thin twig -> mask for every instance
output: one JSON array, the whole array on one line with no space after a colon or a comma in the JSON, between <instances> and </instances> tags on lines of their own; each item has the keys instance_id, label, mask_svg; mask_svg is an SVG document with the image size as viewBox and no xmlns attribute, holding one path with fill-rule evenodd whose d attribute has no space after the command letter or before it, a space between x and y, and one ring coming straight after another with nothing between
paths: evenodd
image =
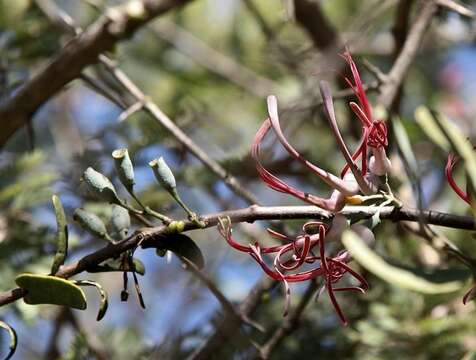
<instances>
[{"instance_id":1,"label":"thin twig","mask_svg":"<svg viewBox=\"0 0 476 360\"><path fill-rule=\"evenodd\" d=\"M258 74L229 57L217 51L195 36L171 21L161 21L163 22L151 24L148 28L152 31L154 35L171 44L179 51L188 56L191 60L204 67L210 71L219 75L249 92L257 96L262 98L274 93L278 90L278 84L273 81Z\"/></svg>"},{"instance_id":2,"label":"thin twig","mask_svg":"<svg viewBox=\"0 0 476 360\"><path fill-rule=\"evenodd\" d=\"M461 15L467 17L474 19L475 17L475 12L461 4L453 0L437 0L438 5L442 7L444 7Z\"/></svg>"},{"instance_id":3,"label":"thin twig","mask_svg":"<svg viewBox=\"0 0 476 360\"><path fill-rule=\"evenodd\" d=\"M130 78L108 58L104 55L100 55L100 60L128 92L135 97L138 102L143 102L143 109L152 116L152 118L169 131L174 137L178 141L192 154L196 157L210 170L217 176L237 195L244 199L251 204L258 204L259 202L253 194L239 183L239 181L217 162L214 160L202 149L186 134L153 102L147 99L148 98Z\"/></svg>"},{"instance_id":4,"label":"thin twig","mask_svg":"<svg viewBox=\"0 0 476 360\"><path fill-rule=\"evenodd\" d=\"M208 276L202 271L191 261L184 257L179 257L184 264L184 268L192 273L196 277L206 286L219 302L226 314L236 318L242 322L251 326L259 331L264 332L265 330L261 325L250 319L239 312L235 307L218 288Z\"/></svg>"},{"instance_id":5,"label":"thin twig","mask_svg":"<svg viewBox=\"0 0 476 360\"><path fill-rule=\"evenodd\" d=\"M378 101L387 108L391 108L392 105L398 93L398 90L416 56L419 47L421 43L426 30L430 24L433 17L437 10L437 6L434 0L424 0L422 7L419 11L418 15L409 32L400 54L394 63L388 75L387 81L381 86Z\"/></svg>"},{"instance_id":6,"label":"thin twig","mask_svg":"<svg viewBox=\"0 0 476 360\"><path fill-rule=\"evenodd\" d=\"M141 27L154 18L191 1L192 0L174 0L154 1L150 0L141 2L134 1L112 9L82 32L73 38L55 55L28 80L0 101L0 119L2 119L2 130L0 134L0 147L4 146L8 139L29 120L39 107L71 81L79 77L83 70L88 66L97 62L98 55L112 49L116 43L129 37ZM137 14L137 8L142 9L142 14ZM130 4L134 4L134 8L132 10Z\"/></svg>"},{"instance_id":7,"label":"thin twig","mask_svg":"<svg viewBox=\"0 0 476 360\"><path fill-rule=\"evenodd\" d=\"M196 157L210 170L217 176L237 195L244 199L250 204L259 204L258 200L252 193L239 183L239 181L217 162L214 160L202 149L186 134L153 102L142 91L117 65L115 62L103 54L99 54L99 61L113 77L136 101L129 106L134 106L134 104L142 104L141 108L151 115L153 119L168 130L190 153ZM49 2L49 11L44 14L60 26L69 30L82 31L71 23L67 14L57 7L53 9L54 4L47 0L40 0L43 2ZM131 108L128 106L120 105L126 111ZM118 101L114 102L119 105Z\"/></svg>"},{"instance_id":8,"label":"thin twig","mask_svg":"<svg viewBox=\"0 0 476 360\"><path fill-rule=\"evenodd\" d=\"M313 298L318 286L317 281L311 281L301 298L296 308L289 316L285 318L281 324L267 341L260 349L259 355L261 359L269 359L273 351L275 351L285 338L287 336L298 329L301 316L306 307Z\"/></svg>"}]
</instances>

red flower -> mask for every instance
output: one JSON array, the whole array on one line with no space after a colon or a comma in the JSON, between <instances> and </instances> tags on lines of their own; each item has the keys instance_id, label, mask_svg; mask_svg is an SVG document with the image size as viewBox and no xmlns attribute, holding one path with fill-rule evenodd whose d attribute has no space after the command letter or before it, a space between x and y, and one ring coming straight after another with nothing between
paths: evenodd
<instances>
[{"instance_id":1,"label":"red flower","mask_svg":"<svg viewBox=\"0 0 476 360\"><path fill-rule=\"evenodd\" d=\"M329 85L325 82L320 82L320 88L330 126L340 150L345 158L346 164L342 172L342 178L326 171L304 158L287 140L281 130L276 97L272 95L267 98L268 116L256 134L252 147L252 156L255 160L258 173L264 182L271 188L280 192L287 193L304 201L333 212L340 211L345 204L346 198L361 193L368 195L374 194L377 190L377 179L374 175L382 175L390 169L390 162L386 156L385 151L387 144L387 131L385 125L382 121L373 121L371 109L356 67L349 53L347 51L343 56L350 65L353 76L353 82L347 78L345 78L359 100L359 105L353 101L350 105L363 124L362 136L357 149L352 155L347 147L337 126L331 93ZM259 159L260 145L265 136L272 128L278 139L289 154L330 186L334 191L327 199L298 190L271 173L263 166ZM367 167L367 149L369 145L373 154ZM361 156L361 169L357 166L355 162ZM346 174L350 168L352 174Z\"/></svg>"},{"instance_id":2,"label":"red flower","mask_svg":"<svg viewBox=\"0 0 476 360\"><path fill-rule=\"evenodd\" d=\"M453 177L453 170L456 165L460 160L460 158L452 153L448 155L447 163L445 168L445 172L447 180L449 184L458 196L467 203L471 206L471 196L468 190L468 185L465 193L456 183Z\"/></svg>"},{"instance_id":3,"label":"red flower","mask_svg":"<svg viewBox=\"0 0 476 360\"><path fill-rule=\"evenodd\" d=\"M362 165L361 165L363 176L367 171L367 146L371 147L375 157L375 161L383 163L380 170L377 175L382 175L389 170L389 164L386 164L382 152L388 146L387 131L386 124L382 121L374 121L372 114L372 109L368 100L356 65L351 56L350 52L347 50L342 56L346 61L350 67L352 73L353 81L346 77L344 79L353 91L358 100L358 104L350 101L349 105L362 124L362 132L361 139L356 151L353 153L352 157L355 161L360 155ZM340 175L343 177L349 169L349 165L345 165Z\"/></svg>"},{"instance_id":4,"label":"red flower","mask_svg":"<svg viewBox=\"0 0 476 360\"><path fill-rule=\"evenodd\" d=\"M303 233L294 239L269 229L267 230L273 237L286 242L283 246L261 247L258 242L245 246L240 244L233 238L230 223L220 220L218 230L232 248L247 253L258 263L266 274L275 280L283 282L286 295L284 317L288 312L290 301L290 290L289 283L305 281L321 276L324 280L324 286L337 313L342 323L346 325L347 321L338 303L334 293L341 291L352 291L365 292L369 286L365 279L346 264L350 261L350 257L346 251L342 252L335 257L326 257L325 250L326 226L321 222L308 222L303 227ZM333 287L347 273L360 282L359 286L337 288ZM291 273L305 264L312 265L317 261L321 264L314 269ZM265 254L275 254L272 267L268 265L263 256ZM317 234L308 234L310 227L319 229ZM312 250L315 246L319 246L319 256L314 255Z\"/></svg>"}]
</instances>

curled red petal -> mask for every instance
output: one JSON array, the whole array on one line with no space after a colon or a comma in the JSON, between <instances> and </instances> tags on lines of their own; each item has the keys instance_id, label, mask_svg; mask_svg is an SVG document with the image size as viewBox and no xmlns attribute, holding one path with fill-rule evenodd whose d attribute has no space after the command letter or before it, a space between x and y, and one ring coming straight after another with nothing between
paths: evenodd
<instances>
[{"instance_id":1,"label":"curled red petal","mask_svg":"<svg viewBox=\"0 0 476 360\"><path fill-rule=\"evenodd\" d=\"M460 188L456 183L453 177L453 170L456 164L458 163L459 159L457 156L453 154L449 154L445 168L445 172L448 183L458 196L467 203L471 205L471 200L469 195Z\"/></svg>"},{"instance_id":2,"label":"curled red petal","mask_svg":"<svg viewBox=\"0 0 476 360\"><path fill-rule=\"evenodd\" d=\"M267 99L269 119L279 141L288 152L293 157L319 177L331 187L347 195L353 195L349 193L355 192L354 187L349 188L349 184L338 177L324 170L307 160L288 142L283 133L280 125L277 108L277 101L275 96L271 95Z\"/></svg>"},{"instance_id":3,"label":"curled red petal","mask_svg":"<svg viewBox=\"0 0 476 360\"><path fill-rule=\"evenodd\" d=\"M362 108L368 119L372 122L372 112L370 104L368 100L356 65L352 58L348 48L345 53L341 55L346 61L350 67L353 76L354 84L348 80L347 81L357 97Z\"/></svg>"}]
</instances>

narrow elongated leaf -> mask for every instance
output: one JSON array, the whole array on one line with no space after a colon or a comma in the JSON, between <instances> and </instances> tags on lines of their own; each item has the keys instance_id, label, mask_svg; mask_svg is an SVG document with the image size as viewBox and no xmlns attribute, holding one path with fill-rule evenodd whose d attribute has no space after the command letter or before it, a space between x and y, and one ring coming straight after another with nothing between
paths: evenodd
<instances>
[{"instance_id":1,"label":"narrow elongated leaf","mask_svg":"<svg viewBox=\"0 0 476 360\"><path fill-rule=\"evenodd\" d=\"M60 305L83 310L87 308L86 298L84 293L81 288L76 285L71 281L59 277L44 275L30 274L27 273L18 275L15 279L16 284L28 292L24 298L25 303L33 305L40 304L47 304Z\"/></svg>"},{"instance_id":2,"label":"narrow elongated leaf","mask_svg":"<svg viewBox=\"0 0 476 360\"><path fill-rule=\"evenodd\" d=\"M99 321L103 318L108 308L108 294L100 284L96 282L88 280L79 280L74 282L76 283L74 284L81 286L94 286L98 290L101 297L101 299L99 309L96 320Z\"/></svg>"},{"instance_id":3,"label":"narrow elongated leaf","mask_svg":"<svg viewBox=\"0 0 476 360\"><path fill-rule=\"evenodd\" d=\"M53 195L52 199L55 211L57 225L56 240L57 248L52 265L51 272L52 276L58 272L60 266L63 265L67 255L68 245L68 230L65 213L59 197L57 195Z\"/></svg>"},{"instance_id":4,"label":"narrow elongated leaf","mask_svg":"<svg viewBox=\"0 0 476 360\"><path fill-rule=\"evenodd\" d=\"M440 147L444 152L450 151L450 144L441 130L437 125L429 109L423 106L421 106L416 109L414 114L416 121L421 128L433 143Z\"/></svg>"},{"instance_id":5,"label":"narrow elongated leaf","mask_svg":"<svg viewBox=\"0 0 476 360\"><path fill-rule=\"evenodd\" d=\"M396 140L399 148L406 164L407 164L408 168L412 173L411 176L418 176L418 167L416 159L413 151L406 131L399 117L396 116L392 118L392 124Z\"/></svg>"},{"instance_id":6,"label":"narrow elongated leaf","mask_svg":"<svg viewBox=\"0 0 476 360\"><path fill-rule=\"evenodd\" d=\"M10 337L9 352L5 358L3 360L7 360L11 358L14 354L16 350L17 346L17 336L16 332L11 326L4 322L0 320L0 327L4 329L8 332Z\"/></svg>"},{"instance_id":7,"label":"narrow elongated leaf","mask_svg":"<svg viewBox=\"0 0 476 360\"><path fill-rule=\"evenodd\" d=\"M460 290L463 285L461 281L449 281L442 283L431 281L431 277L427 274L424 278L419 271L414 271L390 264L379 255L366 245L364 241L353 231L345 231L342 238L342 242L346 248L355 260L366 269L382 279L393 285L417 292L428 294L438 294L452 292ZM436 280L441 274L435 275Z\"/></svg>"}]
</instances>

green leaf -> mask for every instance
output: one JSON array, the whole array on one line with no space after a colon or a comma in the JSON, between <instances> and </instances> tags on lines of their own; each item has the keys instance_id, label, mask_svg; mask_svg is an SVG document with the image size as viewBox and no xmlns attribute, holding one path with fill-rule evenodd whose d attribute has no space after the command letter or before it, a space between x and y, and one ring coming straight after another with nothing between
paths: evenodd
<instances>
[{"instance_id":1,"label":"green leaf","mask_svg":"<svg viewBox=\"0 0 476 360\"><path fill-rule=\"evenodd\" d=\"M141 275L145 275L145 267L143 263L138 259L134 258L133 261L133 268L129 266L127 262L124 265L122 259L110 259L98 265L91 266L86 270L91 273L108 272L125 272L123 271L130 272L134 271Z\"/></svg>"},{"instance_id":2,"label":"green leaf","mask_svg":"<svg viewBox=\"0 0 476 360\"><path fill-rule=\"evenodd\" d=\"M84 293L81 288L76 285L71 281L54 276L31 274L26 273L18 275L15 279L16 284L28 292L24 298L25 303L33 305L40 304L49 304L60 305L83 310L87 308L86 298Z\"/></svg>"},{"instance_id":3,"label":"green leaf","mask_svg":"<svg viewBox=\"0 0 476 360\"><path fill-rule=\"evenodd\" d=\"M413 151L406 131L399 117L393 117L391 122L393 127L394 132L397 143L405 162L413 177L417 176L419 172L418 169L418 165Z\"/></svg>"},{"instance_id":4,"label":"green leaf","mask_svg":"<svg viewBox=\"0 0 476 360\"><path fill-rule=\"evenodd\" d=\"M103 318L108 308L108 294L100 284L96 282L88 280L77 280L79 281L74 281L75 284L81 286L92 286L96 287L99 292L101 299L99 309L96 320L99 321Z\"/></svg>"},{"instance_id":5,"label":"green leaf","mask_svg":"<svg viewBox=\"0 0 476 360\"><path fill-rule=\"evenodd\" d=\"M441 278L441 273L434 276L427 274L423 276L421 270L413 270L395 265L391 265L365 244L365 243L354 231L345 231L342 238L342 242L355 260L370 272L391 284L399 287L426 294L438 294L452 292L460 290L463 286L462 282L453 280L440 283L436 282L436 279Z\"/></svg>"},{"instance_id":6,"label":"green leaf","mask_svg":"<svg viewBox=\"0 0 476 360\"><path fill-rule=\"evenodd\" d=\"M429 109L423 106L421 106L416 109L414 114L416 121L421 128L430 139L435 144L441 148L444 152L448 152L450 149L450 144L441 130L436 123Z\"/></svg>"},{"instance_id":7,"label":"green leaf","mask_svg":"<svg viewBox=\"0 0 476 360\"><path fill-rule=\"evenodd\" d=\"M52 195L52 201L54 206L57 224L56 240L57 248L54 258L51 270L51 274L54 275L58 272L60 266L64 264L65 259L67 255L68 245L68 230L65 213L59 197L56 195Z\"/></svg>"},{"instance_id":8,"label":"green leaf","mask_svg":"<svg viewBox=\"0 0 476 360\"><path fill-rule=\"evenodd\" d=\"M191 238L183 234L171 234L170 235L157 237L154 242L144 247L156 247L159 252L169 250L178 255L186 258L193 263L199 268L203 268L204 264L204 259L201 250Z\"/></svg>"},{"instance_id":9,"label":"green leaf","mask_svg":"<svg viewBox=\"0 0 476 360\"><path fill-rule=\"evenodd\" d=\"M5 360L7 360L11 358L14 354L16 350L17 346L17 335L15 331L11 326L4 322L0 320L0 327L4 329L9 333L10 337L10 343L9 347L10 351L4 359Z\"/></svg>"}]
</instances>

